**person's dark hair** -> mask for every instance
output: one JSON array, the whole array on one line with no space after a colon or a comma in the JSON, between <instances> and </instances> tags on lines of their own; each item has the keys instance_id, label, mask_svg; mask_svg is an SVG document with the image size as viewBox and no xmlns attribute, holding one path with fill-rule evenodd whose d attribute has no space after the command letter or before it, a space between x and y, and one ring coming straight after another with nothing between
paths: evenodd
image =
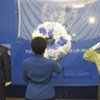
<instances>
[{"instance_id":1,"label":"person's dark hair","mask_svg":"<svg viewBox=\"0 0 100 100\"><path fill-rule=\"evenodd\" d=\"M33 39L32 38L31 45L32 50L35 54L39 54L42 55L44 52L47 46L47 40L41 37L37 37Z\"/></svg>"}]
</instances>

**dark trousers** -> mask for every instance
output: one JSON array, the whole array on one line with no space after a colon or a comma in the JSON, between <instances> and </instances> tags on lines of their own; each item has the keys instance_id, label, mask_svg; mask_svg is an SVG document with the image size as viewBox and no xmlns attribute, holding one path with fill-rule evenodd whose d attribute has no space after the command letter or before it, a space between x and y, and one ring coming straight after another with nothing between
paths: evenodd
<instances>
[{"instance_id":1,"label":"dark trousers","mask_svg":"<svg viewBox=\"0 0 100 100\"><path fill-rule=\"evenodd\" d=\"M0 83L0 100L6 100L5 87L5 83Z\"/></svg>"}]
</instances>

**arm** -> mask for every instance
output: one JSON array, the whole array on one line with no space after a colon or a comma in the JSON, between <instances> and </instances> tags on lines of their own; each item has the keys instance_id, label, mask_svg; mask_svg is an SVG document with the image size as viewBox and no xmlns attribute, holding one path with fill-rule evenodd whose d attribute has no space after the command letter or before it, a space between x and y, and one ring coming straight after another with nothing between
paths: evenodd
<instances>
[{"instance_id":1,"label":"arm","mask_svg":"<svg viewBox=\"0 0 100 100\"><path fill-rule=\"evenodd\" d=\"M93 46L84 53L83 58L89 61L95 62L93 61L95 61L94 57L96 52L94 51L99 48L100 48L100 42L99 42Z\"/></svg>"},{"instance_id":2,"label":"arm","mask_svg":"<svg viewBox=\"0 0 100 100\"><path fill-rule=\"evenodd\" d=\"M3 62L3 66L5 67L3 67L5 79L6 82L10 82L11 84L10 80L11 82L11 57L9 52L11 52L7 49L9 48L3 47L2 56Z\"/></svg>"},{"instance_id":3,"label":"arm","mask_svg":"<svg viewBox=\"0 0 100 100\"><path fill-rule=\"evenodd\" d=\"M60 64L56 62L55 61L54 66L51 67L53 67L53 71L58 74L60 74L62 72L62 68Z\"/></svg>"}]
</instances>

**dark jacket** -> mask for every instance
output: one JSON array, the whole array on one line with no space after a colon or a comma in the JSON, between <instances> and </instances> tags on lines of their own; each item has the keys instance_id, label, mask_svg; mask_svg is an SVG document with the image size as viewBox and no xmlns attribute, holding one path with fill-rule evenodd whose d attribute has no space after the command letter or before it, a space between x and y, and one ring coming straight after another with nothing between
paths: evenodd
<instances>
[{"instance_id":1,"label":"dark jacket","mask_svg":"<svg viewBox=\"0 0 100 100\"><path fill-rule=\"evenodd\" d=\"M11 62L10 55L8 53L9 49L8 51L8 48L0 45L0 83L4 82L8 82L11 81Z\"/></svg>"}]
</instances>

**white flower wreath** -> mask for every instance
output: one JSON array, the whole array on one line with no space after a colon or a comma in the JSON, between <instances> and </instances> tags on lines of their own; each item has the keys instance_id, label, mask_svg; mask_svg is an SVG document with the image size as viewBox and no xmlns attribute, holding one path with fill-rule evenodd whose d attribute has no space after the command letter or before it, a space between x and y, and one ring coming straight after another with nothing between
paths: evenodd
<instances>
[{"instance_id":1,"label":"white flower wreath","mask_svg":"<svg viewBox=\"0 0 100 100\"><path fill-rule=\"evenodd\" d=\"M64 26L63 27L60 23L54 22L46 22L44 23L39 25L36 29L36 31L35 29L32 35L32 38L34 38L38 36L48 39L48 45L46 50L44 54L45 57L50 59L57 60L61 59L62 58L67 54L71 47L71 36L67 34L67 33Z\"/></svg>"}]
</instances>

